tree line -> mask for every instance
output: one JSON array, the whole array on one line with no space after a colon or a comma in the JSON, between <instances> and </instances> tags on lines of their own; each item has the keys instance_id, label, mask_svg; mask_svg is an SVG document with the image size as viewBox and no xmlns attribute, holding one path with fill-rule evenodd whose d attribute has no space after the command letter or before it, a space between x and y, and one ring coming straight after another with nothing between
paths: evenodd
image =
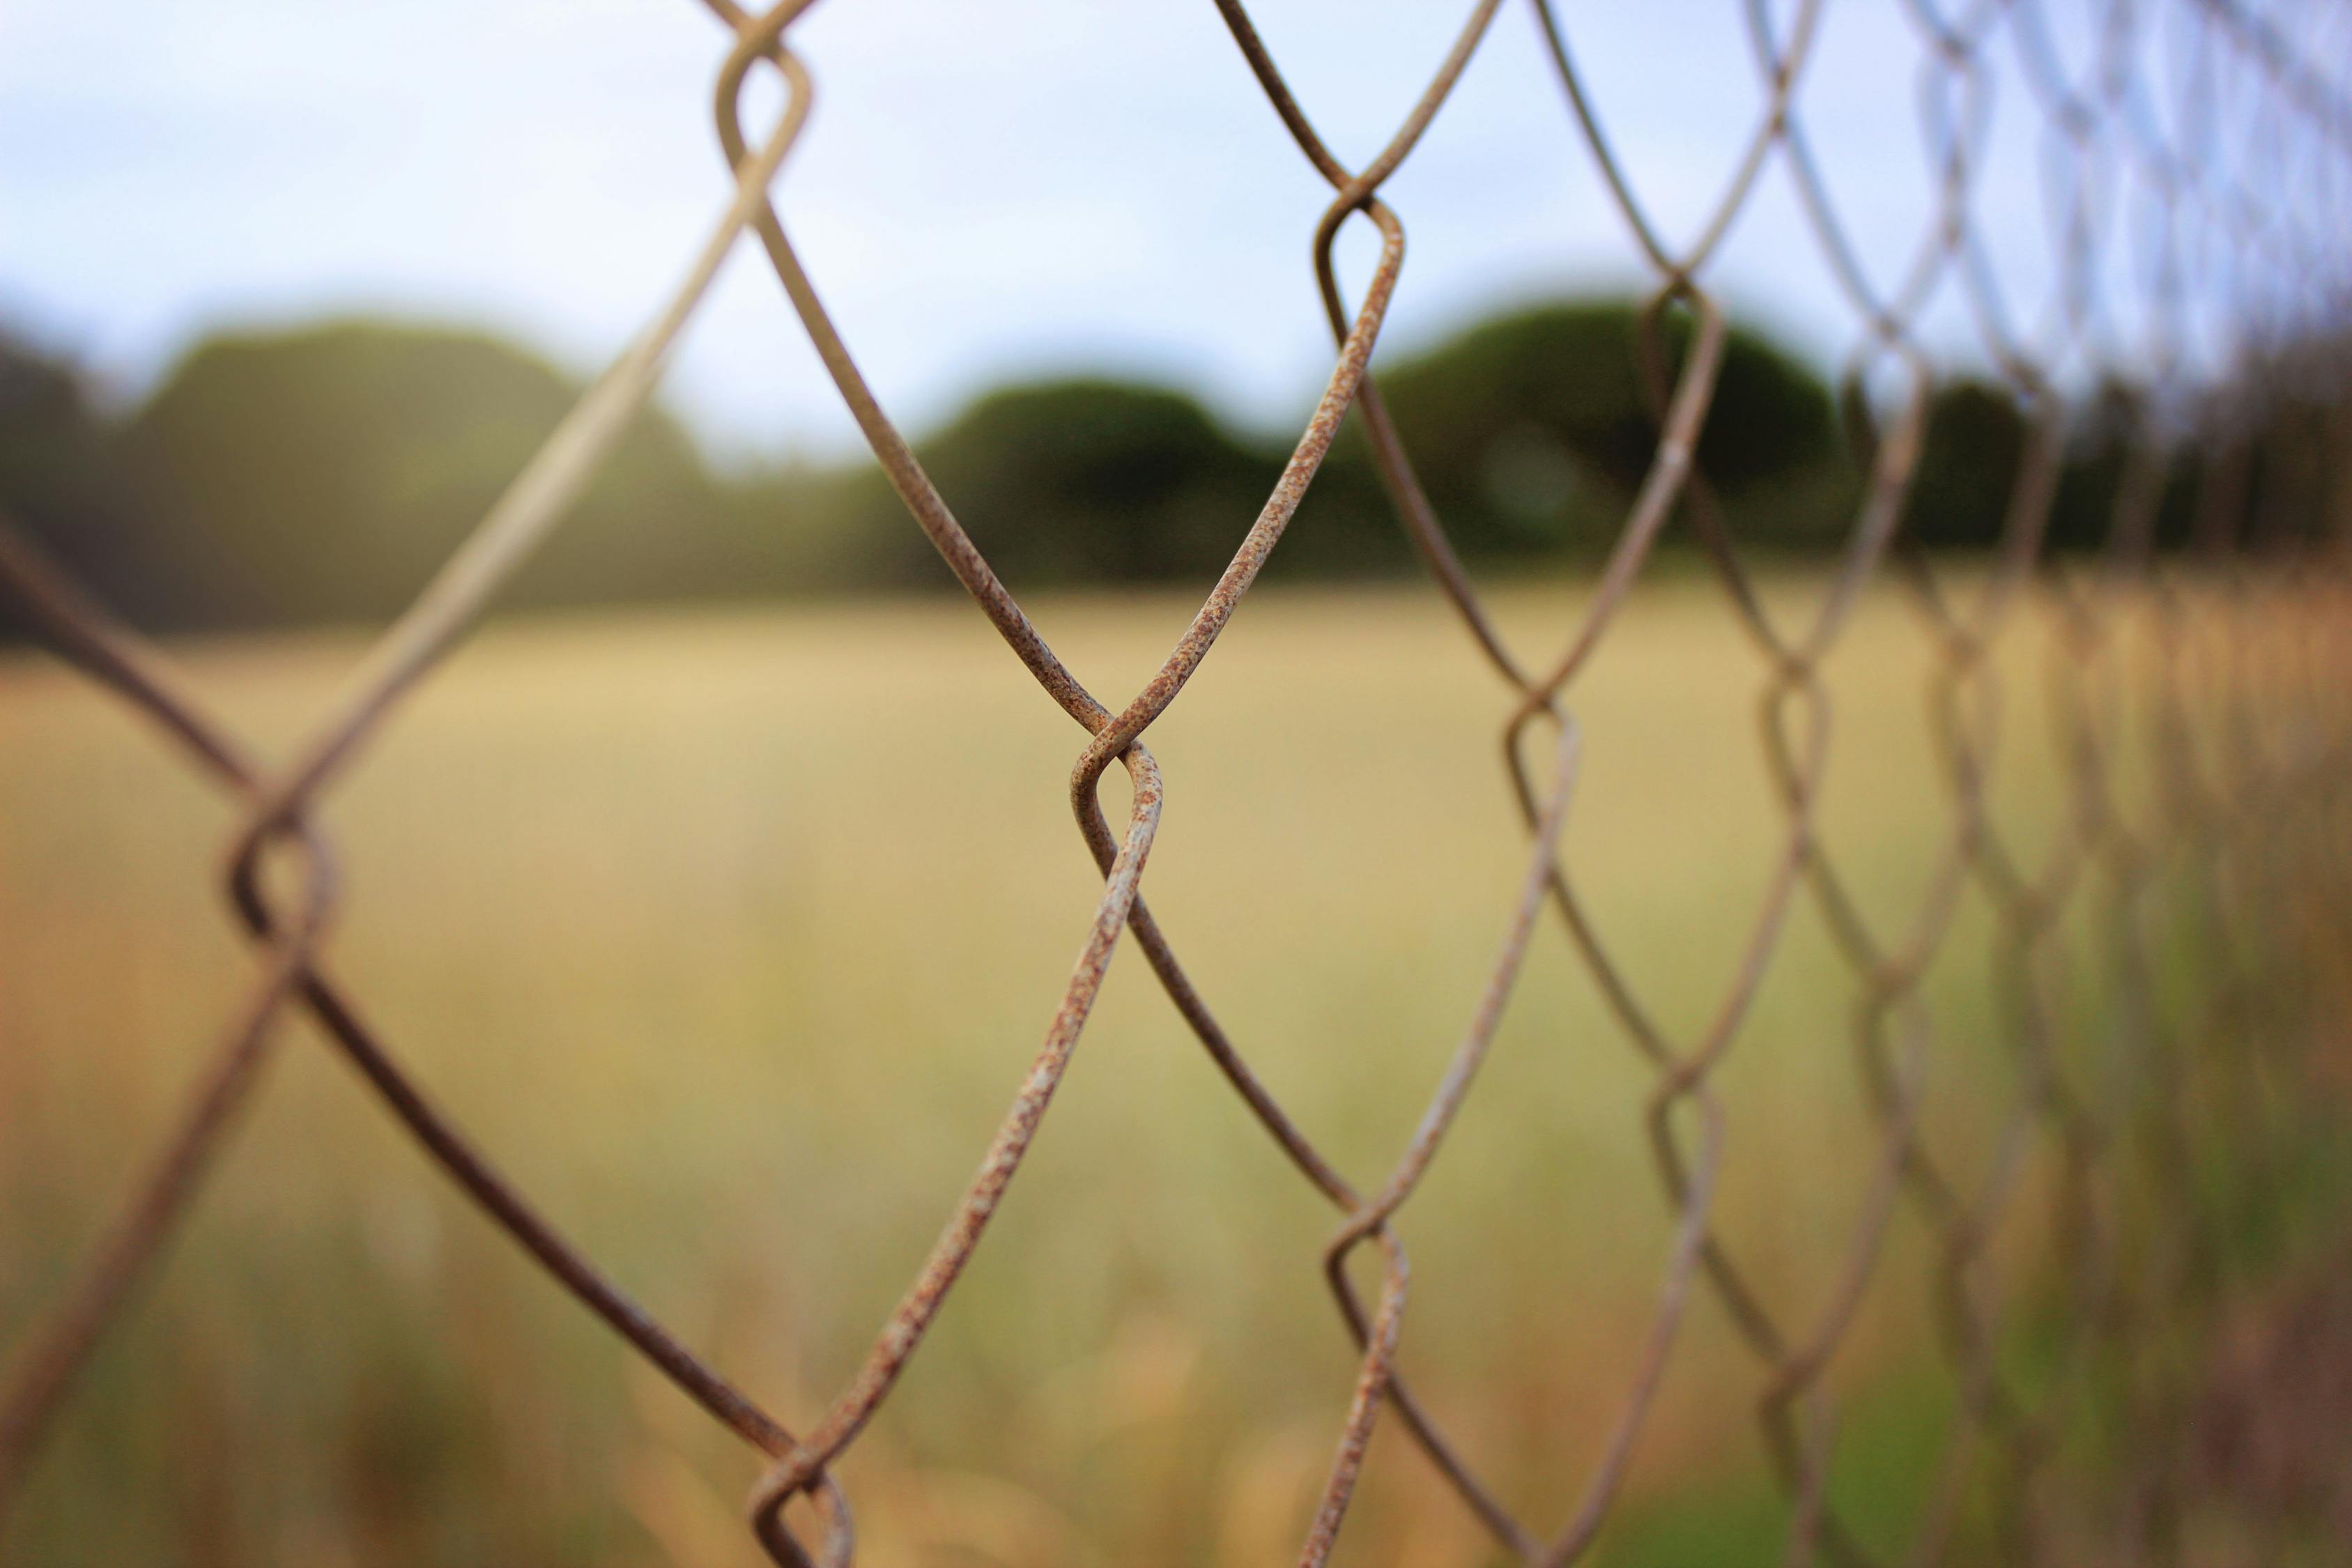
<instances>
[{"instance_id":1,"label":"tree line","mask_svg":"<svg viewBox=\"0 0 2352 1568\"><path fill-rule=\"evenodd\" d=\"M104 408L72 365L0 335L0 505L104 598L141 625L173 631L383 619L408 603L580 395L577 383L528 351L481 333L354 321L201 342L135 407ZM1379 386L1428 496L1465 562L1501 572L1591 563L1611 545L1660 438L1653 406L1690 348L1688 322L1668 316L1645 337L1633 304L1592 299L1534 306L1481 323L1415 356L1377 366ZM1025 384L987 393L916 444L918 454L989 559L1015 588L1207 582L1221 569L1273 486L1287 447L1223 423L1194 398L1167 387L1090 376ZM950 581L870 461L718 473L674 418L656 408L640 416L506 603L544 605L901 591ZM1743 549L1764 555L1820 556L1851 530L1869 459L1872 411L1756 330L1732 329L1696 455L1726 529ZM1902 527L1929 549L1982 551L1997 540L2028 433L2018 402L1998 385L1962 379L1937 392ZM1378 578L1416 570L1353 415L1268 569L1275 578ZM2135 415L2129 393L2109 387L2074 417L2049 530L2058 550L2094 548L2106 534ZM2190 531L2197 474L2177 464L2159 507L2158 543L2176 543Z\"/></svg>"}]
</instances>

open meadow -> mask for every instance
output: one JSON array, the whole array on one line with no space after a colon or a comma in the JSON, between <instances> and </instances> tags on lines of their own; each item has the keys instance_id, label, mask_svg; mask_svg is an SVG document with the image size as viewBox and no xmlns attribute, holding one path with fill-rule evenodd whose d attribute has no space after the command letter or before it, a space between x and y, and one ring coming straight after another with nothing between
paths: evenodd
<instances>
[{"instance_id":1,"label":"open meadow","mask_svg":"<svg viewBox=\"0 0 2352 1568\"><path fill-rule=\"evenodd\" d=\"M962 603L942 600L499 623L425 687L330 802L345 887L329 951L384 1036L448 1110L620 1282L789 1420L807 1420L846 1378L932 1240L1038 1047L1100 888L1065 799L1082 738ZM307 1023L295 1022L194 1215L63 1418L0 1552L15 1564L748 1564L748 1455L551 1285L452 1191ZM1266 1564L1293 1555L1338 1435L1356 1359L1318 1269L1335 1217L1246 1114L1126 944L1030 1161L906 1381L843 1464L871 1564ZM1385 589L1259 594L1151 736L1168 798L1143 887L1210 1005L1296 1119L1360 1185L1375 1185L1406 1142L1479 999L1528 860L1498 744L1512 700L1433 594ZM0 1346L28 1328L121 1199L252 970L216 886L234 811L137 720L56 664L19 653L0 661ZM1653 1080L1549 909L1489 1063L1399 1232L1414 1265L1402 1364L1507 1498L1547 1528L1570 1509L1621 1403L1658 1296L1673 1226L1642 1122ZM1645 586L1571 695L1585 746L1562 856L1629 984L1675 1040L1693 1039L1717 1009L1788 829L1764 765L1759 708L1768 672L1709 581ZM1861 984L1805 896L1717 1078L1729 1121L1717 1221L1788 1318L1819 1310L1861 1212L1878 1136L1852 1044ZM1833 712L1822 841L1879 930L1910 920L1954 811L1928 722L1932 636L1893 587L1868 595L1825 670ZM1597 1561L1613 1565L1769 1559L1784 1518L1752 1415L1764 1374L1700 1291ZM1837 1500L1874 1541L1901 1542L1954 1396L1931 1335L1925 1229L1906 1206L1830 1380L1841 1401ZM1973 884L1930 973L1929 1137L1962 1174L1979 1171L2019 1089L1992 976L1993 915ZM2044 681L2050 616L2030 597L2000 647L2003 745L1988 786L2003 840L2032 865L2063 815ZM1481 1531L1389 1421L1381 1430L1338 1560L1368 1566L1479 1562ZM190 647L193 680L263 745L284 744L331 693L358 641L325 635ZM1192 606L1150 595L1045 600L1038 624L1107 700L1145 679ZM1563 639L1582 590L1519 588L1499 612L1524 647ZM2069 1005L2097 1015L2105 958L2085 937ZM2031 1191L2001 1247L2043 1245ZM1793 619L1819 585L1792 577L1770 599Z\"/></svg>"}]
</instances>

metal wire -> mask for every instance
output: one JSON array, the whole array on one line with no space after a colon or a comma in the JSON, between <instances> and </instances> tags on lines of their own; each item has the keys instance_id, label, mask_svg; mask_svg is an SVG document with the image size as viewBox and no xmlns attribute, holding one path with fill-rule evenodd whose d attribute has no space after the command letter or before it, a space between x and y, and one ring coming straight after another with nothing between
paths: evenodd
<instances>
[{"instance_id":1,"label":"metal wire","mask_svg":"<svg viewBox=\"0 0 2352 1568\"><path fill-rule=\"evenodd\" d=\"M2342 996L2295 955L2340 952L2352 933L2352 539L2342 364L2294 352L2351 322L2352 113L2325 61L2343 58L2346 12L2305 5L2095 0L2095 47L2071 69L2045 12L2049 0L1908 1L1931 213L1891 285L1868 265L1807 132L1803 94L1823 0L1740 0L1762 99L1739 158L1694 238L1666 237L1607 134L1560 14L1530 1L1578 140L1651 282L1635 343L1654 455L1580 618L1547 661L1503 636L1418 479L1369 367L1403 266L1404 224L1382 195L1484 47L1501 0L1479 0L1388 144L1351 170L1320 137L1240 0L1215 0L1244 64L1331 195L1315 229L1314 275L1336 347L1329 380L1265 506L1160 669L1122 705L1089 691L1001 583L865 381L794 248L769 186L803 131L810 74L786 46L808 0L758 13L704 0L734 39L716 88L716 128L737 191L673 295L380 641L290 762L253 758L168 662L0 525L0 589L55 650L142 710L239 803L225 884L254 974L193 1095L114 1227L48 1318L17 1350L0 1398L0 1517L77 1377L232 1134L277 1026L307 1010L425 1152L549 1275L762 1458L751 1531L774 1561L832 1568L852 1559L851 1508L831 1468L890 1397L1021 1166L1128 932L1216 1068L1301 1176L1332 1204L1325 1279L1361 1360L1298 1562L1322 1563L1346 1519L1369 1441L1386 1409L1512 1559L1562 1568L1610 1519L1691 1303L1709 1293L1762 1376L1756 1421L1789 1503L1787 1562L1881 1562L1831 1497L1839 1448L1827 1382L1907 1206L1925 1225L1937 1334L1959 1393L1929 1496L1900 1560L1931 1565L1959 1552L1969 1520L1989 1521L2000 1561L2080 1561L2084 1529L2131 1555L2174 1552L2194 1380L2175 1353L2211 1334L2219 1264L2200 1162L2246 1155L2274 1131L2315 1037L2341 1037ZM908 512L1050 700L1086 731L1068 798L1104 880L1079 957L1042 1044L970 1186L861 1366L797 1435L638 1308L450 1121L331 976L322 947L337 900L323 796L362 758L381 722L482 616L648 396L719 263L748 228ZM1286 1113L1189 976L1142 895L1164 791L1142 738L1179 698L1276 547L1352 409L1400 524L1503 686L1503 760L1528 833L1526 869L1502 947L1424 1114L1394 1165L1360 1188ZM1483 1479L1396 1364L1409 1279L1401 1215L1473 1089L1548 908L1626 1040L1656 1076L1642 1113L1672 1219L1664 1276L1591 1473L1529 1521ZM1702 548L1760 668L1759 745L1781 818L1778 853L1703 1029L1676 1039L1655 1021L1560 849L1583 742L1570 706L1663 531L1679 519ZM1709 266L1776 166L1858 333L1845 367L1865 482L1838 554L1802 624L1769 606L1698 457L1729 334ZM1809 1311L1769 1307L1755 1270L1713 1214L1730 1118L1715 1075L1749 1017L1791 912L1816 908L1850 975L1857 1086L1876 1118L1854 1216ZM1832 730L1822 668L1874 582L1900 583L1936 668L1929 714L1947 804L1916 906L1899 926L1874 921L1815 819ZM1979 353L2027 414L1989 570L1954 572L1900 526L1948 370L1923 323L1939 299L1966 308ZM2046 234L2055 285L2034 320L2020 321L1979 212L1993 62L2006 49L2042 131ZM2029 855L1992 807L1989 781L2006 739L1998 651L2034 614L2053 632L2046 676L2066 807L2057 834ZM2103 551L2061 558L2044 547L2083 387L2140 385ZM2008 1052L2017 1068L1991 1156L1965 1175L1921 1118L1930 1064L1955 1045ZM1972 890L1993 911L1998 1039L1942 1039L1922 989ZM2028 1203L2047 1204L2040 1282L2058 1291L2047 1365L2026 1381L2007 1362L2017 1280L2000 1279L1992 1241ZM2100 932L2119 1023L2095 1042L2070 1022L2071 945L2086 922ZM2185 1013L2163 1001L2165 925L2187 907L2214 973ZM2188 556L2156 550L2168 486L2193 471L2200 513ZM1352 306L1337 279L1337 237L1352 221L1381 248ZM777 124L755 140L740 122L745 84L763 68L788 89ZM2064 1441L2087 1407L2105 1436L2105 1479L2070 1477ZM2285 437L2254 406L2281 377L2303 385L2312 415ZM1097 786L1114 763L1129 776L1124 827L1114 827ZM2146 308L2126 320L2109 282L2137 265ZM271 861L295 863L299 894L278 900ZM1380 1282L1368 1298L1349 1265L1369 1248ZM794 1499L812 1503L816 1533L785 1519ZM2138 802L2121 775L2145 769L2156 794Z\"/></svg>"}]
</instances>

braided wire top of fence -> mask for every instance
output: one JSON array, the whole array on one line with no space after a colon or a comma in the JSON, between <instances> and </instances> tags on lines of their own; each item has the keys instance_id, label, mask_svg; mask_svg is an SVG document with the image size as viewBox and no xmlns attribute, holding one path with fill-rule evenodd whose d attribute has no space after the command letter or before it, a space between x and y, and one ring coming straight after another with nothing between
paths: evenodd
<instances>
[{"instance_id":1,"label":"braided wire top of fence","mask_svg":"<svg viewBox=\"0 0 2352 1568\"><path fill-rule=\"evenodd\" d=\"M677 287L411 606L376 640L330 708L283 761L265 761L182 683L167 658L0 528L0 586L55 649L152 717L194 765L242 804L226 889L252 942L249 987L117 1224L15 1357L0 1396L0 1510L141 1273L227 1141L271 1045L274 1024L307 1011L380 1097L383 1108L513 1243L763 1460L748 1510L753 1534L778 1563L850 1563L853 1524L834 1466L890 1396L984 1237L1086 1027L1108 965L1129 940L1231 1088L1338 1219L1321 1262L1345 1331L1360 1353L1299 1562L1332 1552L1376 1421L1397 1422L1509 1557L1565 1564L1594 1542L1640 1440L1692 1300L1712 1294L1765 1373L1758 1416L1789 1502L1790 1560L1874 1561L1829 1496L1836 1431L1823 1381L1878 1266L1889 1220L1911 1205L1934 1235L1939 1330L1963 1393L1911 1560L1946 1554L1988 1447L2000 1454L2018 1558L2054 1551L2033 1505L2095 1340L2145 1321L2126 1310L2134 1289L2174 1289L2193 1271L2158 1248L2158 1263L2127 1277L2120 1240L2131 1194L2182 1214L2186 1160L2132 1164L2123 1131L2143 1099L2181 1118L2166 1064L2244 1038L2242 970L2215 983L2215 1001L2187 1026L2165 1025L2139 907L2172 868L2186 866L2242 925L2289 858L2345 862L2340 786L2352 732L2340 676L2352 663L2336 556L2352 511L2339 364L2298 348L2342 331L2352 270L2352 105L2324 66L2352 56L2352 11L2316 4L2259 11L2230 0L2095 6L2095 48L2077 67L2055 43L2044 0L1905 6L1914 55L1920 177L1933 191L1908 264L1877 277L1804 129L1805 86L1824 0L1750 0L1715 23L1746 30L1762 102L1727 183L1686 237L1664 233L1619 155L1552 0L1530 0L1564 100L1561 131L1588 153L1649 284L1637 337L1654 453L1580 616L1549 649L1511 643L1487 612L1416 474L1369 366L1404 268L1405 222L1381 193L1455 90L1502 1L1478 0L1391 136L1351 168L1320 134L1240 0L1215 0L1247 71L1329 188L1312 262L1335 353L1327 383L1270 495L1164 662L1139 689L1106 700L1065 665L967 534L861 374L769 194L807 123L814 87L792 32L810 0L751 11L705 0L732 43L716 82L716 135L736 189ZM646 403L676 340L747 229L904 506L1037 686L1083 730L1068 801L1103 887L1040 1048L946 1226L868 1353L828 1404L774 1414L639 1308L451 1120L404 1065L333 970L334 847L317 826L320 802L362 763L386 720L476 624ZM1417 1127L1389 1169L1351 1179L1293 1121L1190 976L1143 895L1163 798L1153 723L1179 700L1270 556L1351 412L1391 507L1502 688L1503 748L1527 832L1526 868L1484 987ZM1400 1215L1443 1150L1550 910L1655 1088L1641 1110L1675 1220L1654 1310L1592 1471L1557 1496L1509 1502L1416 1396L1398 1364L1409 1279ZM1763 753L1780 816L1780 849L1706 1027L1679 1039L1655 1022L1580 899L1560 836L1576 797L1580 734L1572 705L1663 530L1681 521L1702 548L1759 657ZM1776 167L1851 312L1848 417L1867 480L1809 618L1778 619L1759 590L1696 454L1725 358L1727 320L1708 269L1762 181ZM1802 1318L1775 1313L1710 1217L1729 1114L1713 1080L1734 1047L1792 909L1811 900L1826 921L1853 984L1853 1015L1823 1028L1850 1035L1881 1137L1836 1274ZM1860 595L1894 574L1910 587L1937 651L1932 719L1949 800L1912 918L1874 923L1850 895L1814 806L1831 748L1831 698L1819 675ZM1945 369L1920 326L1932 300L1957 296L1980 353L2027 415L1989 570L1953 574L1907 542L1900 526ZM1979 1180L1963 1182L1921 1131L1927 1065L1937 1031L1920 994L1964 891L1979 889L1994 910L2022 1087L1998 1155ZM2038 576L2048 575L2062 653L2056 706L2069 807L2053 843L2030 858L2003 834L1985 786L1999 736L1999 677L1989 655ZM1981 208L1990 60L2006 51L2041 128L2053 287L2035 320L2018 320L1988 250ZM2139 1100L2069 1069L2046 945L2069 912L2104 897L2147 1052ZM2030 1393L2000 1360L2001 1294L1981 1267L1992 1234L2038 1159L2057 1173L2055 1261L2070 1283L2060 1371ZM2073 423L2077 390L2106 376L2139 389L2126 481L2097 561L2051 564L2043 537ZM2154 818L2134 818L2114 781L2122 692L2142 675L2160 783ZM2198 466L2197 576L2155 549L2160 500L2185 463ZM1362 289L1350 298L1334 264L1342 230L1362 225L1378 238ZM2254 416L2258 391L2304 398L2291 451ZM2158 650L2152 675L2121 668L2120 624L2144 618ZM745 89L772 72L787 93L772 124L747 126ZM2170 82L2147 68L2150 29L2166 28L2181 64ZM1123 819L1107 813L1097 785L1117 766L1131 784ZM2114 305L2111 278L2129 263L2141 279L2137 310Z\"/></svg>"}]
</instances>

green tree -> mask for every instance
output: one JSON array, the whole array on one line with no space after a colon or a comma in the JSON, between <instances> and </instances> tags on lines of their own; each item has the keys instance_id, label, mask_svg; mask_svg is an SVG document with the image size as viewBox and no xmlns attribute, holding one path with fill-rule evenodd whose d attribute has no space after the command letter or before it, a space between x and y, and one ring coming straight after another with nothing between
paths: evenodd
<instances>
[{"instance_id":1,"label":"green tree","mask_svg":"<svg viewBox=\"0 0 2352 1568\"><path fill-rule=\"evenodd\" d=\"M1659 429L1644 393L1644 350L1637 308L1626 302L1586 301L1542 305L1480 324L1422 356L1379 373L1379 384L1431 500L1466 557L1593 555L1612 543L1659 443ZM1699 466L1739 527L1760 542L1809 544L1843 530L1850 494L1828 389L1813 373L1759 333L1731 330L1698 447ZM1669 384L1687 355L1692 329L1687 317L1670 313L1656 327L1655 360Z\"/></svg>"},{"instance_id":2,"label":"green tree","mask_svg":"<svg viewBox=\"0 0 2352 1568\"><path fill-rule=\"evenodd\" d=\"M73 366L24 342L0 333L0 508L51 555L125 613L147 618L170 617L173 587L168 573L146 552L133 507L110 455L110 426Z\"/></svg>"},{"instance_id":3,"label":"green tree","mask_svg":"<svg viewBox=\"0 0 2352 1568\"><path fill-rule=\"evenodd\" d=\"M990 393L917 448L919 457L992 565L1016 586L1127 584L1213 576L1240 542L1273 486L1279 464L1229 435L1193 399L1174 391L1090 377L1050 382ZM936 578L937 568L910 564L923 543L877 474L866 483L866 510L876 538L912 539L913 546L884 544L907 571Z\"/></svg>"},{"instance_id":4,"label":"green tree","mask_svg":"<svg viewBox=\"0 0 2352 1568\"><path fill-rule=\"evenodd\" d=\"M530 458L579 395L579 385L541 360L483 334L354 322L208 340L182 362L121 434L121 453L155 535L207 622L383 620L408 603ZM743 589L776 585L765 567L774 554L725 503L689 440L666 415L648 411L630 426L542 555L527 567L507 596L509 603L569 603L667 596L730 580Z\"/></svg>"}]
</instances>

